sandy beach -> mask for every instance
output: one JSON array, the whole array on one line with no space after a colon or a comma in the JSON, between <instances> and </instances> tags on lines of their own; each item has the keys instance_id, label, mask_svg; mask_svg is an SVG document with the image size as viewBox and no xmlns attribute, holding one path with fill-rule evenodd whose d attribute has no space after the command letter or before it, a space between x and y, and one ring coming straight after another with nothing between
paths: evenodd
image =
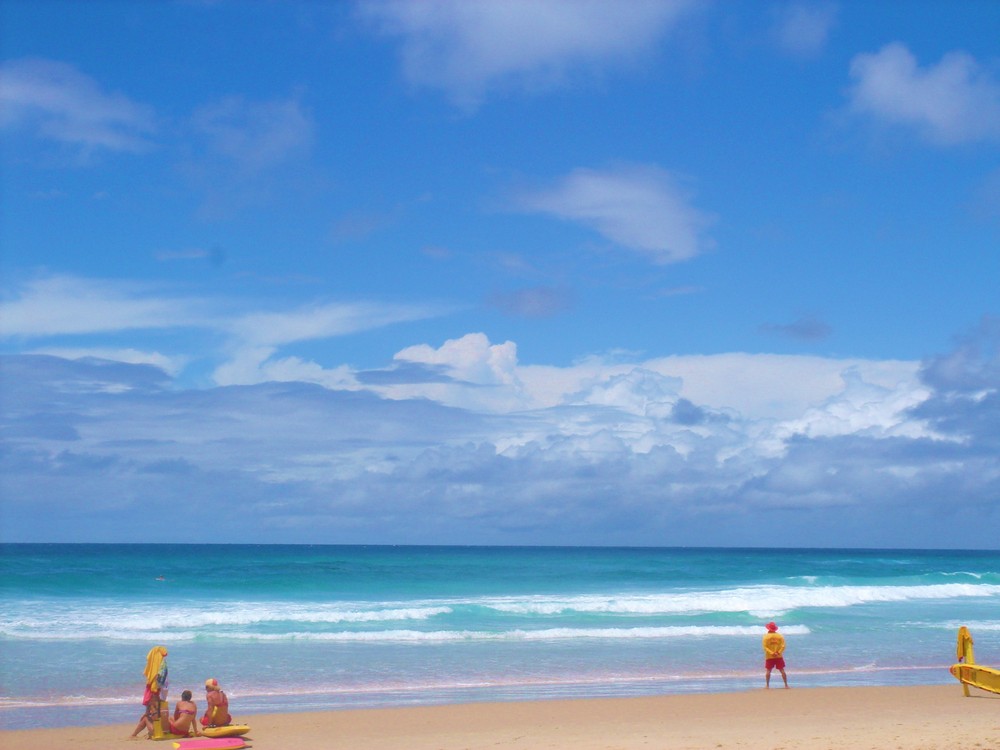
<instances>
[{"instance_id":1,"label":"sandy beach","mask_svg":"<svg viewBox=\"0 0 1000 750\"><path fill-rule=\"evenodd\" d=\"M737 693L677 695L640 698L565 700L236 716L252 726L252 746L261 750L494 750L498 749L615 750L738 748L785 750L944 750L1000 747L1000 696L975 690L965 698L958 683L944 686L872 687L755 690ZM129 741L130 725L111 725L99 727L0 731L0 747L12 750L48 750L52 748L109 748L147 745L146 740Z\"/></svg>"}]
</instances>

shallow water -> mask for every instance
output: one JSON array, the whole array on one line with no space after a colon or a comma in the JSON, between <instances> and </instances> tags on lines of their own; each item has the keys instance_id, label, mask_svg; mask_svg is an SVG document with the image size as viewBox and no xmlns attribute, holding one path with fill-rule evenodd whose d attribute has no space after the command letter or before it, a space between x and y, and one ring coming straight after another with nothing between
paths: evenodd
<instances>
[{"instance_id":1,"label":"shallow water","mask_svg":"<svg viewBox=\"0 0 1000 750\"><path fill-rule=\"evenodd\" d=\"M245 713L451 702L752 689L762 684L762 624L775 618L788 641L788 671L793 684L804 686L949 683L957 627L967 624L975 635L978 661L1000 664L1000 552L684 549L385 547L222 545L0 545L0 726L8 728L125 722L138 719L145 652L158 643L169 649L171 699L202 684L206 677L217 677L228 692L236 718Z\"/></svg>"}]
</instances>

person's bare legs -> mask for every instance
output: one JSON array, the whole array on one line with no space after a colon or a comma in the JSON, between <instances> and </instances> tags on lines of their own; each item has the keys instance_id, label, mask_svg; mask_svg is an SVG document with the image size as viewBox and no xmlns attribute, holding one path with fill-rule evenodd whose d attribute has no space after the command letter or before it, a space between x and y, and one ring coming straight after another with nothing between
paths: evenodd
<instances>
[{"instance_id":1,"label":"person's bare legs","mask_svg":"<svg viewBox=\"0 0 1000 750\"><path fill-rule=\"evenodd\" d=\"M150 738L152 735L152 727L147 715L144 714L137 724L135 729L129 739L135 739L144 727L146 729Z\"/></svg>"}]
</instances>

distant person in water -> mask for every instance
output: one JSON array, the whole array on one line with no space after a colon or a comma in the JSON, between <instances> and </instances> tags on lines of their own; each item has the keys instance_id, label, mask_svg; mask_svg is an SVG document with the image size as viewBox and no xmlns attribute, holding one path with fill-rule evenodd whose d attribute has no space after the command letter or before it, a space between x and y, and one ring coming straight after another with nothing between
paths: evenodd
<instances>
[{"instance_id":1,"label":"distant person in water","mask_svg":"<svg viewBox=\"0 0 1000 750\"><path fill-rule=\"evenodd\" d=\"M785 638L778 632L778 627L773 621L765 625L767 632L763 637L762 643L765 654L765 687L769 688L772 670L777 668L781 675L786 689L789 688L783 655L785 648Z\"/></svg>"},{"instance_id":2,"label":"distant person in water","mask_svg":"<svg viewBox=\"0 0 1000 750\"><path fill-rule=\"evenodd\" d=\"M148 651L146 667L144 671L145 683L145 690L143 700L144 712L131 736L134 739L144 727L147 731L147 736L152 737L154 729L154 723L162 720L160 709L161 700L166 700L168 686L167 649L162 646L157 646ZM168 728L162 725L165 731Z\"/></svg>"},{"instance_id":3,"label":"distant person in water","mask_svg":"<svg viewBox=\"0 0 1000 750\"><path fill-rule=\"evenodd\" d=\"M190 690L184 690L181 695L181 699L176 705L172 720L170 722L170 732L175 735L188 736L193 729L194 736L199 736L200 732L198 723L195 719L197 712L196 704L192 700L192 694Z\"/></svg>"},{"instance_id":4,"label":"distant person in water","mask_svg":"<svg viewBox=\"0 0 1000 750\"><path fill-rule=\"evenodd\" d=\"M209 677L205 682L207 709L201 720L202 726L222 726L229 725L232 720L229 710L228 698L221 689L217 680Z\"/></svg>"}]
</instances>

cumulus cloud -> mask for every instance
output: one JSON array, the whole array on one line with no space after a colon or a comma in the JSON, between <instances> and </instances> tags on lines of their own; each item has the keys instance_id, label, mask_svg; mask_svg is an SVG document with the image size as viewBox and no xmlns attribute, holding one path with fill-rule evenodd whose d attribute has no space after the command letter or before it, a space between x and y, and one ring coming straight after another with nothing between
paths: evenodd
<instances>
[{"instance_id":1,"label":"cumulus cloud","mask_svg":"<svg viewBox=\"0 0 1000 750\"><path fill-rule=\"evenodd\" d=\"M851 62L850 73L854 83L850 91L850 108L855 113L873 118L876 122L914 128L925 140L942 145L952 145L1000 138L1000 82L966 53L958 51L947 54L936 64L922 68L915 57L905 45L897 42L886 45L878 52L857 55Z\"/></svg>"},{"instance_id":2,"label":"cumulus cloud","mask_svg":"<svg viewBox=\"0 0 1000 750\"><path fill-rule=\"evenodd\" d=\"M718 416L720 423L736 415L753 423L794 425L779 431L783 437L808 430L794 426L808 414L816 434L839 434L840 410L834 400L847 398L849 386L858 394L868 387L896 411L908 408L927 396L927 388L918 381L918 362L827 358L810 356L733 354L675 356L628 362L592 357L563 367L520 363L515 342L492 344L484 334L478 333L447 341L437 348L426 345L411 346L395 355L395 363L432 368L437 378L380 379L367 372L364 380L379 394L393 399L426 398L449 406L505 415L571 407L607 407L630 417L701 421ZM817 409L832 415L830 426L820 427ZM885 416L885 429L896 429L898 420Z\"/></svg>"},{"instance_id":3,"label":"cumulus cloud","mask_svg":"<svg viewBox=\"0 0 1000 750\"><path fill-rule=\"evenodd\" d=\"M515 201L519 208L579 223L596 231L608 240L657 264L666 264L690 259L706 251L713 243L704 235L713 218L692 205L690 192L684 188L677 177L657 167L640 165L624 165L605 170L576 169L549 188L521 194Z\"/></svg>"},{"instance_id":4,"label":"cumulus cloud","mask_svg":"<svg viewBox=\"0 0 1000 750\"><path fill-rule=\"evenodd\" d=\"M908 382L903 388L883 386L867 381L858 367L848 367L842 373L843 389L820 403L807 409L799 418L783 421L775 433L779 438L786 439L796 435L813 438L847 435L869 435L877 437L889 437L903 435L912 438L929 437L931 432L923 421L914 419L911 410L923 403L930 395L930 389Z\"/></svg>"},{"instance_id":5,"label":"cumulus cloud","mask_svg":"<svg viewBox=\"0 0 1000 750\"><path fill-rule=\"evenodd\" d=\"M401 38L403 73L412 84L445 90L454 102L466 108L476 107L490 90L508 88L532 90L547 89L563 83L573 71L586 66L598 68L629 61L649 51L679 19L695 5L691 0L640 0L611 4L598 0L508 0L412 2L405 0L366 0L360 4L361 15L384 34Z\"/></svg>"},{"instance_id":6,"label":"cumulus cloud","mask_svg":"<svg viewBox=\"0 0 1000 750\"><path fill-rule=\"evenodd\" d=\"M779 45L784 51L797 56L810 56L821 52L825 45L830 32L835 23L837 12L836 6L828 3L819 3L809 4L797 2L782 7L776 11L776 19L775 36Z\"/></svg>"},{"instance_id":7,"label":"cumulus cloud","mask_svg":"<svg viewBox=\"0 0 1000 750\"><path fill-rule=\"evenodd\" d=\"M144 151L152 146L151 136L157 130L153 109L135 102L120 93L106 91L93 79L67 63L39 58L23 58L0 64L0 126L29 128L40 137L79 147L88 151L97 149L131 152Z\"/></svg>"},{"instance_id":8,"label":"cumulus cloud","mask_svg":"<svg viewBox=\"0 0 1000 750\"><path fill-rule=\"evenodd\" d=\"M396 361L441 367L454 379L470 383L483 385L508 384L516 382L515 367L517 363L516 345L510 341L494 345L483 333L467 334L459 339L447 341L438 349L425 345L410 346L394 355Z\"/></svg>"}]
</instances>

